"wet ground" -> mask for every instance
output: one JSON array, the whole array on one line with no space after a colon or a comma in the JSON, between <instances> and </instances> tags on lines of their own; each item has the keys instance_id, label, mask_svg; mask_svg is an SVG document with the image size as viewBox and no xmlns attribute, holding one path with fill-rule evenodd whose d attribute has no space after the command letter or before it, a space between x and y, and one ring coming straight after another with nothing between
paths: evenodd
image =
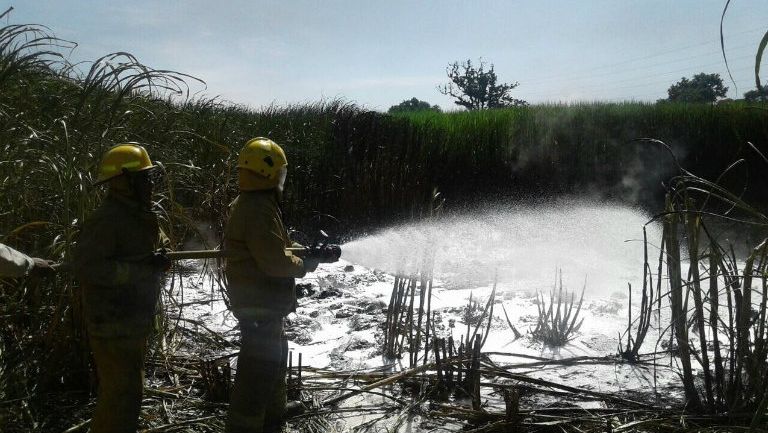
<instances>
[{"instance_id":1,"label":"wet ground","mask_svg":"<svg viewBox=\"0 0 768 433\"><path fill-rule=\"evenodd\" d=\"M490 330L483 350L493 362L514 372L568 386L596 392L627 396L663 407L678 403L679 392L669 356L659 355L654 365L647 363L639 365L618 362L614 359L602 361L595 359L618 354L619 334L626 330L628 297L625 292L617 291L600 296L586 295L579 316L583 323L570 342L561 347L548 347L532 337L538 314L536 291L499 283ZM310 371L337 372L349 374L377 371L396 372L409 368L407 352L399 360L382 357L383 327L394 281L393 276L342 260L338 263L321 265L318 271L297 282L297 290L300 296L297 311L286 318L286 331L295 366L301 353L306 378ZM233 342L238 338L236 323L216 285L193 274L184 279L184 290L173 289L179 302L183 291L183 309L170 312L185 318L185 326L199 329L201 325ZM470 296L483 306L492 292L492 284L460 289L436 279L433 288L432 309L436 318L434 328L439 337L452 336L458 343L467 332L466 311ZM611 403L600 398L582 398L566 401L556 395L531 394L521 397L521 407L538 407L574 405L587 409L606 408ZM371 412L339 416L334 425L337 430L343 431L387 414L375 410ZM339 408L380 406L389 400L382 397L363 396L347 400ZM486 410L504 410L503 400L489 388L483 397ZM565 365L536 365L538 359L578 359ZM653 329L647 339L647 347L654 348L659 332ZM211 357L236 352L235 347L210 353ZM409 417L406 421L430 425L428 420ZM548 297L552 284L539 288ZM390 388L386 391L396 396L404 390ZM339 381L326 380L318 383L331 385ZM498 384L510 383L508 379L498 378ZM583 281L576 287L570 287L580 292ZM509 327L511 322L519 336ZM237 369L233 356L232 368Z\"/></svg>"}]
</instances>

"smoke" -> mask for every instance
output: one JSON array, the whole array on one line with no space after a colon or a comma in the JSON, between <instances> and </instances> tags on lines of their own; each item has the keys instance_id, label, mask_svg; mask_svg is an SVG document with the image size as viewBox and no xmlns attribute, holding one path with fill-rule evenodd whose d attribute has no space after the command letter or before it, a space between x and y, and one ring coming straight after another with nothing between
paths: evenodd
<instances>
[{"instance_id":1,"label":"smoke","mask_svg":"<svg viewBox=\"0 0 768 433\"><path fill-rule=\"evenodd\" d=\"M554 194L569 191L597 199L609 198L653 208L664 202L662 184L678 171L670 153L660 145L636 140L645 137L665 139L678 160L683 161L687 155L688 148L670 137L661 136L661 125L647 121L633 111L635 107L606 104L577 104L572 106L541 106L539 110L531 111L531 118L519 126L519 137L508 144L514 157L509 160L511 171L527 182L535 177L539 184L549 185ZM513 127L509 137L516 135Z\"/></svg>"},{"instance_id":2,"label":"smoke","mask_svg":"<svg viewBox=\"0 0 768 433\"><path fill-rule=\"evenodd\" d=\"M602 294L626 290L627 283L641 285L643 259L642 228L650 216L633 208L583 200L558 200L547 204L532 206L500 205L437 220L393 227L374 235L355 240L343 246L344 258L352 262L391 273L412 273L419 268L425 254L434 254L435 277L448 287L469 288L491 285L495 274L499 281L519 289L536 290L552 287L557 269L562 269L566 286L579 289L587 279L587 293ZM649 226L648 235L651 242L660 238L660 230L655 226Z\"/></svg>"}]
</instances>

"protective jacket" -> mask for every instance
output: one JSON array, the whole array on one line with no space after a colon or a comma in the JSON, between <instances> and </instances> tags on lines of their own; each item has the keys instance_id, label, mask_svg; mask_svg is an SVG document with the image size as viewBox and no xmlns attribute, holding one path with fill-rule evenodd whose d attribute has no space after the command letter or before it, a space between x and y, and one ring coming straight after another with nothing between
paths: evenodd
<instances>
[{"instance_id":1,"label":"protective jacket","mask_svg":"<svg viewBox=\"0 0 768 433\"><path fill-rule=\"evenodd\" d=\"M34 264L33 260L24 254L5 245L0 243L0 277L20 277L24 276L33 268Z\"/></svg>"},{"instance_id":2,"label":"protective jacket","mask_svg":"<svg viewBox=\"0 0 768 433\"><path fill-rule=\"evenodd\" d=\"M84 223L74 250L73 267L82 287L84 309L89 331L92 336L104 338L141 336L147 334L151 328L159 293L159 275L148 260L158 245L159 230L156 213L143 209L136 201L110 193L103 202Z\"/></svg>"},{"instance_id":3,"label":"protective jacket","mask_svg":"<svg viewBox=\"0 0 768 433\"><path fill-rule=\"evenodd\" d=\"M229 295L232 311L239 320L256 320L284 316L295 309L296 300L294 279L302 277L306 274L302 260L285 249L293 246L285 229L274 189L242 192L232 205L224 236L224 248L229 252L225 272L227 279Z\"/></svg>"}]
</instances>

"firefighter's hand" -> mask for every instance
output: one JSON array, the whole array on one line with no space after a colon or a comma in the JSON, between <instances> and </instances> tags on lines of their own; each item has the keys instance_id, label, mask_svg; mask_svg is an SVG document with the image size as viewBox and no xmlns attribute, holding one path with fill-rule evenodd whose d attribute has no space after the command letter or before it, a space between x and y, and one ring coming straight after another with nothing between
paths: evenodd
<instances>
[{"instance_id":1,"label":"firefighter's hand","mask_svg":"<svg viewBox=\"0 0 768 433\"><path fill-rule=\"evenodd\" d=\"M313 247L308 250L306 257L311 258L316 260L320 263L331 263L335 262L339 260L341 254L341 250L339 246L334 244L327 244Z\"/></svg>"},{"instance_id":2,"label":"firefighter's hand","mask_svg":"<svg viewBox=\"0 0 768 433\"><path fill-rule=\"evenodd\" d=\"M29 277L47 277L55 275L56 270L53 266L55 262L40 258L32 258L34 264L32 268L29 272Z\"/></svg>"},{"instance_id":3,"label":"firefighter's hand","mask_svg":"<svg viewBox=\"0 0 768 433\"><path fill-rule=\"evenodd\" d=\"M170 270L172 262L163 251L158 252L154 252L150 257L148 262L154 267L157 272L166 272Z\"/></svg>"},{"instance_id":4,"label":"firefighter's hand","mask_svg":"<svg viewBox=\"0 0 768 433\"><path fill-rule=\"evenodd\" d=\"M332 244L328 244L323 247L322 251L322 255L321 259L323 263L332 263L338 261L341 255L341 249L339 245Z\"/></svg>"},{"instance_id":5,"label":"firefighter's hand","mask_svg":"<svg viewBox=\"0 0 768 433\"><path fill-rule=\"evenodd\" d=\"M311 257L310 257L303 259L304 267L305 272L309 273L315 271L320 261L319 259Z\"/></svg>"}]
</instances>

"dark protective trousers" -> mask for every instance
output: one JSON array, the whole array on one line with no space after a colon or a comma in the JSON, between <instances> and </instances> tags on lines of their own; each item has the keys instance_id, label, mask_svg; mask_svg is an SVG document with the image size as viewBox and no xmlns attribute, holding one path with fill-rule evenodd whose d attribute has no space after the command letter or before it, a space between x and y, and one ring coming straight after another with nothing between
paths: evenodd
<instances>
[{"instance_id":1,"label":"dark protective trousers","mask_svg":"<svg viewBox=\"0 0 768 433\"><path fill-rule=\"evenodd\" d=\"M231 397L227 425L227 433L257 433L278 431L285 413L286 402L286 382L288 346L283 330L282 317L266 321L240 321L242 343L238 359L234 387Z\"/></svg>"},{"instance_id":2,"label":"dark protective trousers","mask_svg":"<svg viewBox=\"0 0 768 433\"><path fill-rule=\"evenodd\" d=\"M96 367L98 379L97 402L90 429L90 433L136 433L138 426L138 421L140 412L144 379L143 365L146 342L146 337L106 338L100 338L90 337L90 343Z\"/></svg>"}]
</instances>

